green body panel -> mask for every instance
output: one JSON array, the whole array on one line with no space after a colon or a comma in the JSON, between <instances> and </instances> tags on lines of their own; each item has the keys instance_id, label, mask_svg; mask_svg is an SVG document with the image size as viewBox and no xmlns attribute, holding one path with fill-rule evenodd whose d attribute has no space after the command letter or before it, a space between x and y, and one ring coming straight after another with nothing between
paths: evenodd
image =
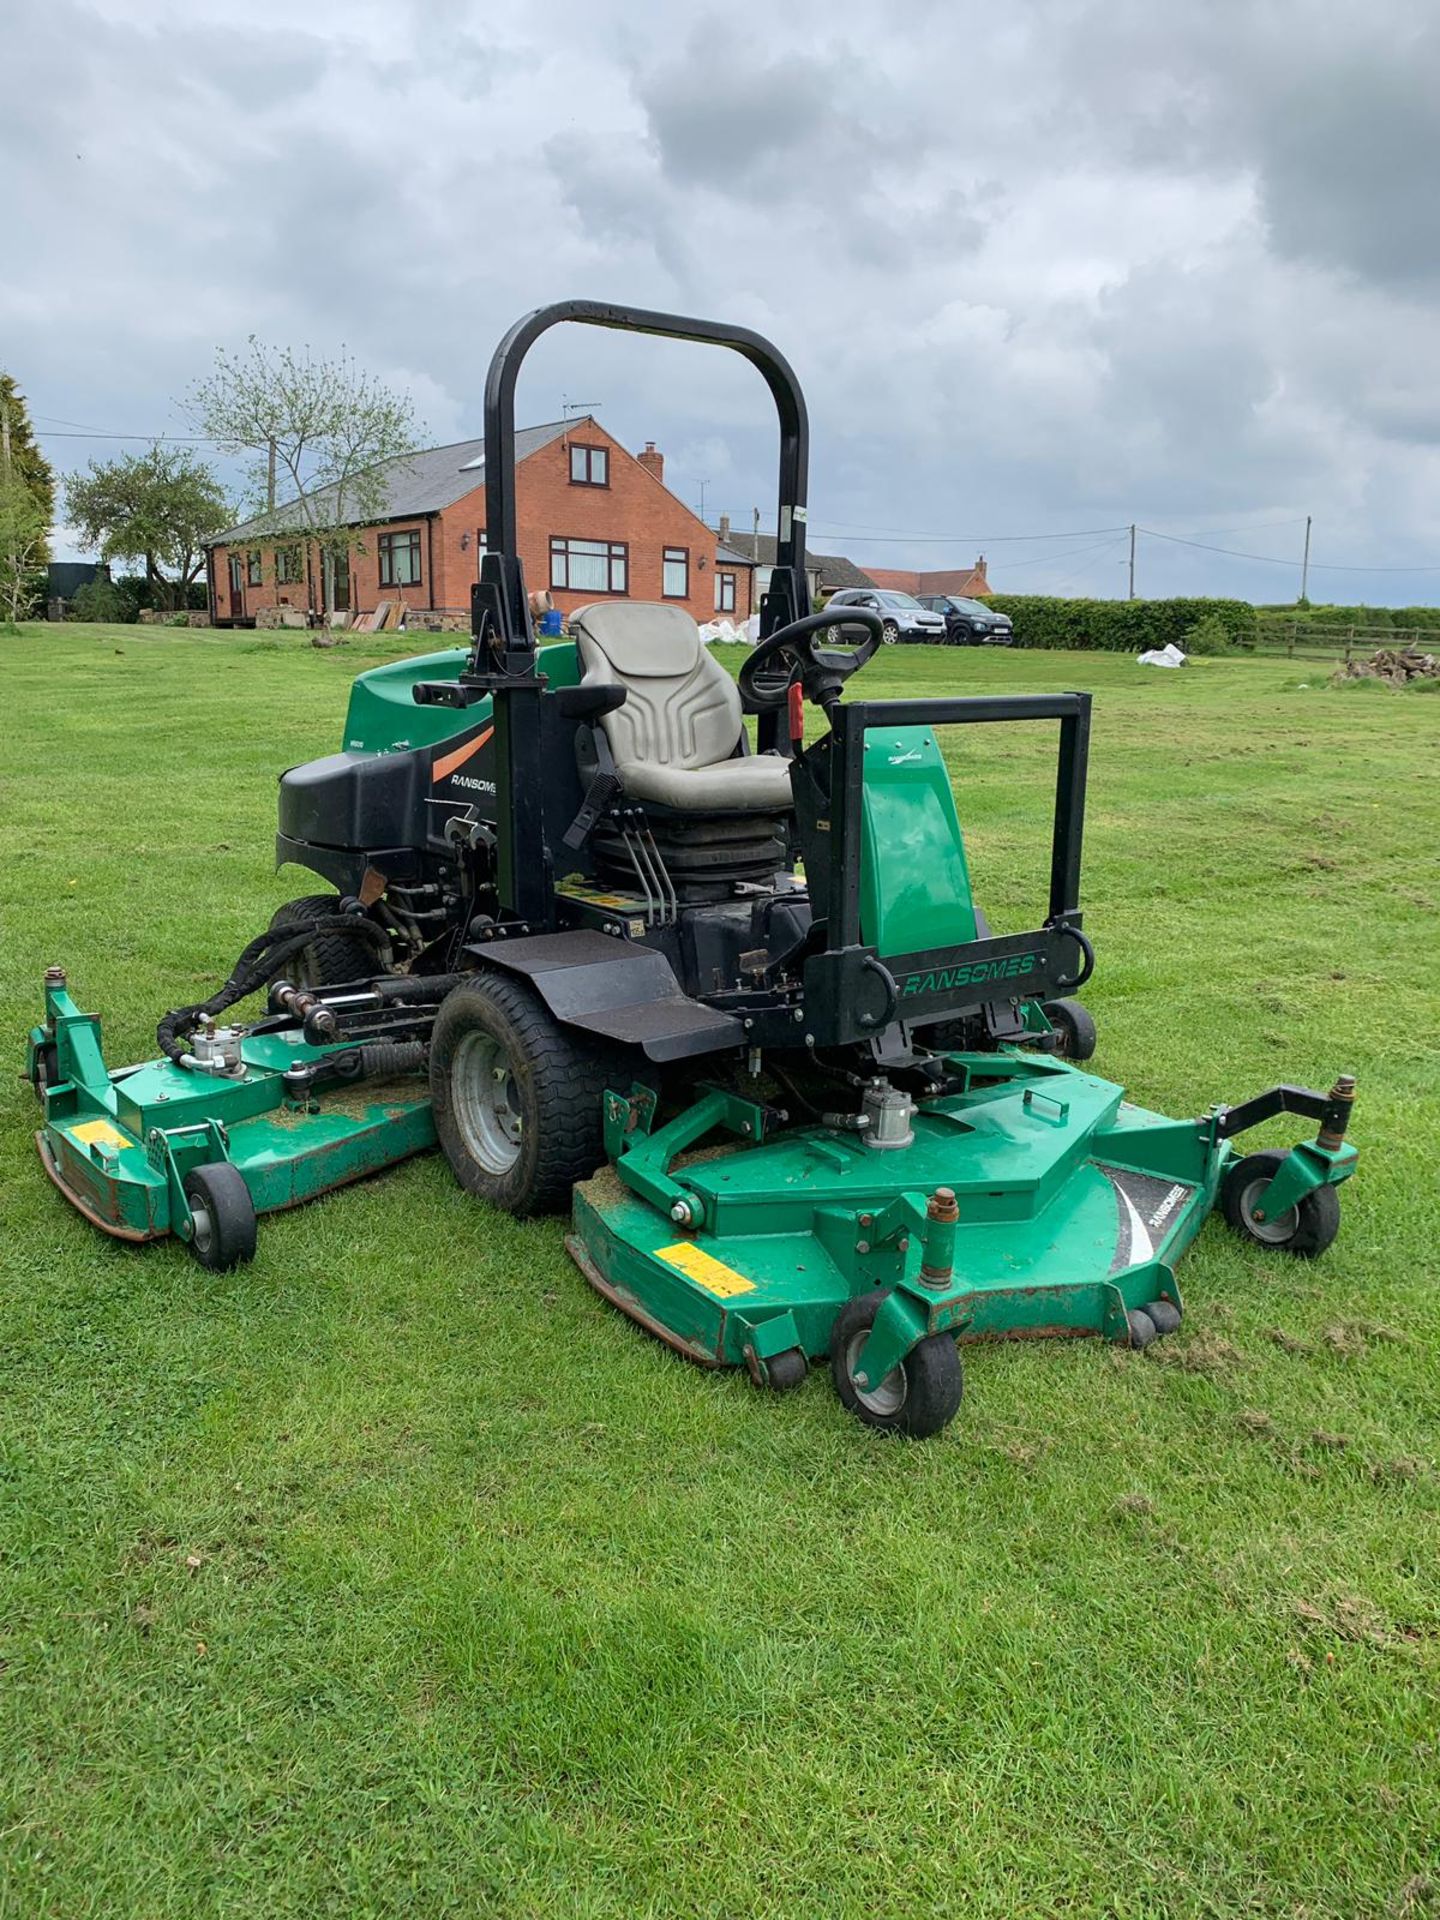
<instances>
[{"instance_id":1,"label":"green body panel","mask_svg":"<svg viewBox=\"0 0 1440 1920\"><path fill-rule=\"evenodd\" d=\"M933 731L923 726L870 731L865 738L861 856L861 937L882 955L915 953L974 941L977 933L969 873L949 775Z\"/></svg>"},{"instance_id":2,"label":"green body panel","mask_svg":"<svg viewBox=\"0 0 1440 1920\"><path fill-rule=\"evenodd\" d=\"M288 1035L253 1035L242 1040L243 1078L201 1075L161 1060L108 1074L101 1055L99 1021L78 1011L64 989L47 987L47 1026L31 1034L31 1050L51 1039L56 1046L60 1078L45 1094L45 1125L37 1139L46 1168L64 1193L96 1224L123 1238L155 1238L173 1231L188 1236L190 1217L179 1186L192 1165L226 1158L242 1173L257 1214L284 1208L368 1174L435 1143L427 1079L417 1074L381 1086L367 1081L293 1097L283 1080L284 1069L349 1047L316 1048Z\"/></svg>"},{"instance_id":3,"label":"green body panel","mask_svg":"<svg viewBox=\"0 0 1440 1920\"><path fill-rule=\"evenodd\" d=\"M468 657L469 648L456 648L394 661L364 672L352 685L342 745L354 752L389 752L434 745L468 731L490 717L491 703L487 698L467 708L416 705L412 689L421 681L458 680ZM580 673L575 643L561 641L538 650L538 669L554 687L578 684Z\"/></svg>"},{"instance_id":4,"label":"green body panel","mask_svg":"<svg viewBox=\"0 0 1440 1920\"><path fill-rule=\"evenodd\" d=\"M836 1312L852 1296L883 1286L905 1296L892 1315L897 1350L876 1349L875 1366L884 1373L920 1336L947 1329L966 1338L1090 1334L1128 1340L1126 1313L1163 1297L1180 1304L1172 1267L1208 1215L1232 1150L1207 1121L1175 1122L1127 1103L1121 1088L1063 1062L1018 1053L955 1056L950 1064L974 1082L963 1092L926 1103L914 1119L914 1144L896 1151L872 1150L852 1133L818 1127L786 1132L774 1140L693 1154L699 1114L719 1115L714 1092L656 1133L632 1130L616 1164L577 1189L572 1250L589 1277L631 1314L708 1364L759 1364L793 1344L812 1356L824 1353ZM932 1266L954 1265L947 1285L923 1284L926 1198L942 1185L957 1195L959 1226L931 1240ZM689 1204L700 1230L684 1231L669 1214L675 1200Z\"/></svg>"}]
</instances>

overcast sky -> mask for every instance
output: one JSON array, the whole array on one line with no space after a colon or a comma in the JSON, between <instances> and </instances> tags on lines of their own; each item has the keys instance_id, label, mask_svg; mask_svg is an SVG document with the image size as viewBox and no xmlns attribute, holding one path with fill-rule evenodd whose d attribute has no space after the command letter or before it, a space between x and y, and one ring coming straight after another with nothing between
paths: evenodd
<instances>
[{"instance_id":1,"label":"overcast sky","mask_svg":"<svg viewBox=\"0 0 1440 1920\"><path fill-rule=\"evenodd\" d=\"M0 120L0 363L21 381L40 431L187 432L175 399L225 341L349 346L364 364L412 395L431 443L479 432L484 367L503 328L533 304L580 295L736 320L771 335L805 383L812 422L811 544L864 563L945 566L986 552L997 589L1124 593L1127 523L1290 560L1269 566L1142 537L1139 588L1293 598L1306 513L1315 515L1314 562L1434 572L1312 572L1312 598L1434 602L1440 594L1440 8L1431 0L916 0L723 10L668 0L11 0L5 11L6 100ZM547 336L528 361L517 408L522 423L558 417L563 399L588 403L627 445L657 440L676 491L747 526L754 506L773 524L775 438L764 387L736 357L572 327ZM48 455L64 471L123 444L46 436Z\"/></svg>"}]
</instances>

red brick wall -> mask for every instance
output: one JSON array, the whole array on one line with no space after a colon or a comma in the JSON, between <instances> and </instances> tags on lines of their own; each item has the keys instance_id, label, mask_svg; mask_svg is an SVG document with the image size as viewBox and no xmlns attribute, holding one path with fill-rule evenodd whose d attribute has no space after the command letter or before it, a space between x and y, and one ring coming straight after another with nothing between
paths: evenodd
<instances>
[{"instance_id":1,"label":"red brick wall","mask_svg":"<svg viewBox=\"0 0 1440 1920\"><path fill-rule=\"evenodd\" d=\"M517 475L518 540L528 588L550 590L550 538L619 541L627 546L627 599L661 600L663 549L675 546L689 550L689 596L676 601L702 623L715 617L715 534L597 423L585 420L522 462ZM468 613L485 524L485 490L481 486L428 521L398 521L362 534L364 551L351 556L351 608L372 611L381 599L402 599L410 606ZM422 581L400 589L379 586L379 532L402 531L414 526L421 531ZM244 617L275 605L309 605L305 584L276 586L272 549L263 547L264 584L245 588ZM570 441L609 449L609 485L603 488L570 482ZM216 548L213 557L216 610L221 620L230 617L226 548ZM737 574L735 621L750 614L751 569L726 566ZM602 596L593 591L554 589L555 604L566 613Z\"/></svg>"}]
</instances>

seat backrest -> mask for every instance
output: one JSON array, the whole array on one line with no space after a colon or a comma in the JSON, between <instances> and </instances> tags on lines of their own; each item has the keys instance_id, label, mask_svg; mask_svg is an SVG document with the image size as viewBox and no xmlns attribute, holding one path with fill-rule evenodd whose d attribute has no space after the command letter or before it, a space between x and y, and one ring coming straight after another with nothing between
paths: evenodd
<instances>
[{"instance_id":1,"label":"seat backrest","mask_svg":"<svg viewBox=\"0 0 1440 1920\"><path fill-rule=\"evenodd\" d=\"M644 764L697 768L722 762L732 755L742 734L742 711L737 685L702 645L696 621L682 607L638 602L592 602L570 616L569 625L578 642L583 684L618 683L627 687L626 702L600 720L618 769Z\"/></svg>"}]
</instances>

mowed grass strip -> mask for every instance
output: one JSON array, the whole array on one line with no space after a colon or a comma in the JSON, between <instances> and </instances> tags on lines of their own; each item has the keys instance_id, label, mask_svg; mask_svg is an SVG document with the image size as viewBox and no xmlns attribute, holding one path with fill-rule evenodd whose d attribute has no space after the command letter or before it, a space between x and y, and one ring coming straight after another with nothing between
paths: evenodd
<instances>
[{"instance_id":1,"label":"mowed grass strip","mask_svg":"<svg viewBox=\"0 0 1440 1920\"><path fill-rule=\"evenodd\" d=\"M1184 1264L1185 1328L1143 1357L1084 1342L967 1349L965 1406L939 1442L888 1445L844 1416L823 1374L783 1400L683 1365L604 1306L569 1263L557 1221L519 1225L470 1203L432 1157L263 1224L253 1267L208 1277L173 1243L136 1251L104 1241L54 1195L34 1158L35 1106L13 1078L0 1105L0 1915L352 1914L997 1916L1418 1916L1440 1908L1440 1499L1436 1485L1440 846L1439 703L1300 688L1294 663L1227 659L1160 674L1113 657L895 649L854 684L868 696L1089 687L1097 697L1084 888L1103 1070L1145 1104L1182 1115L1270 1084L1356 1072L1361 1160L1337 1246L1313 1266L1260 1255L1210 1224ZM17 1070L46 962L65 962L81 1004L104 1015L111 1065L150 1054L159 1013L218 986L239 946L310 879L271 870L277 770L336 747L351 675L414 644L392 636L318 653L298 639L39 626L2 647L8 710L0 744L0 1038ZM1044 894L1054 729L1000 728L947 734L977 890L1001 928L1028 925Z\"/></svg>"}]
</instances>

